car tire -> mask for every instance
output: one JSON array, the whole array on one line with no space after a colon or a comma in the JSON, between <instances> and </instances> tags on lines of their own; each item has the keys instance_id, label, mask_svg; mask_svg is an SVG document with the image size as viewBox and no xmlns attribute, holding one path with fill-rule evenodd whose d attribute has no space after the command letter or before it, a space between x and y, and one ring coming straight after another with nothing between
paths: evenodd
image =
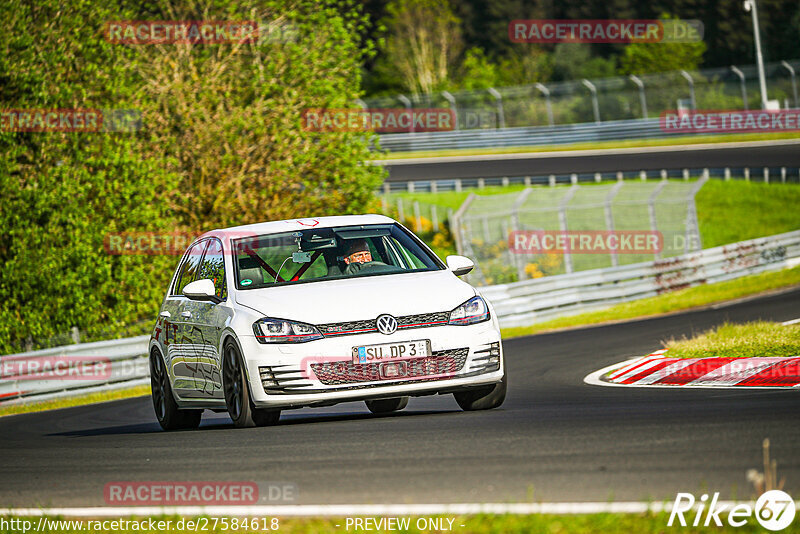
<instances>
[{"instance_id":1,"label":"car tire","mask_svg":"<svg viewBox=\"0 0 800 534\"><path fill-rule=\"evenodd\" d=\"M223 387L227 410L235 426L239 428L275 425L280 419L280 410L268 410L256 408L253 404L249 389L249 385L244 368L242 364L243 360L236 345L232 340L225 344L223 354Z\"/></svg>"},{"instance_id":2,"label":"car tire","mask_svg":"<svg viewBox=\"0 0 800 534\"><path fill-rule=\"evenodd\" d=\"M152 350L150 358L151 394L156 417L162 429L167 430L193 429L199 426L203 410L185 410L179 409L173 395L166 367L160 353L156 350Z\"/></svg>"},{"instance_id":3,"label":"car tire","mask_svg":"<svg viewBox=\"0 0 800 534\"><path fill-rule=\"evenodd\" d=\"M495 384L488 386L476 388L454 393L455 400L464 411L469 411L484 410L496 408L503 404L506 396L507 388L507 379L505 374L501 381Z\"/></svg>"},{"instance_id":4,"label":"car tire","mask_svg":"<svg viewBox=\"0 0 800 534\"><path fill-rule=\"evenodd\" d=\"M405 397L400 397L384 399L370 400L365 401L365 403L370 412L374 414L383 414L401 410L407 406L410 397L404 396Z\"/></svg>"}]
</instances>

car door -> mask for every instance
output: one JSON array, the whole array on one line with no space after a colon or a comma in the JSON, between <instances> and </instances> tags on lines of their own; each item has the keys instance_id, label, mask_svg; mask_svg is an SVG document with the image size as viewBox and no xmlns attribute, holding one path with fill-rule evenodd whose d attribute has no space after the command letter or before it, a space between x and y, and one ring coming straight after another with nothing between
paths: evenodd
<instances>
[{"instance_id":1,"label":"car door","mask_svg":"<svg viewBox=\"0 0 800 534\"><path fill-rule=\"evenodd\" d=\"M202 301L190 301L186 303L187 309L190 308L193 327L191 335L197 360L195 379L195 387L199 396L223 399L221 368L222 356L220 346L221 333L228 320L233 314L227 303L227 287L225 274L223 245L219 239L211 238L200 265L197 280L210 279L214 284L216 295L220 302Z\"/></svg>"},{"instance_id":2,"label":"car door","mask_svg":"<svg viewBox=\"0 0 800 534\"><path fill-rule=\"evenodd\" d=\"M165 304L165 308L170 314L165 331L165 344L167 348L167 355L169 371L173 379L173 388L179 397L197 397L196 375L198 374L198 360L197 351L194 346L196 339L200 337L194 333L196 325L193 319L193 302L183 295L183 288L188 284L196 280L205 249L209 242L205 240L193 245L185 254L177 277Z\"/></svg>"}]
</instances>

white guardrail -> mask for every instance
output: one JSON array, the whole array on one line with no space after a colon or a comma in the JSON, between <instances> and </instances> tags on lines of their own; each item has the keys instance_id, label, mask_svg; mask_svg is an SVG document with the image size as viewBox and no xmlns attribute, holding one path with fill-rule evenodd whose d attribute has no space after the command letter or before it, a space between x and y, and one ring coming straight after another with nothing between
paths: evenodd
<instances>
[{"instance_id":1,"label":"white guardrail","mask_svg":"<svg viewBox=\"0 0 800 534\"><path fill-rule=\"evenodd\" d=\"M615 304L653 296L688 287L734 279L743 276L800 265L800 230L787 233L711 248L665 259L615 267L589 270L519 282L481 288L481 294L492 303L502 327L523 326L559 317L602 308Z\"/></svg>"},{"instance_id":2,"label":"white guardrail","mask_svg":"<svg viewBox=\"0 0 800 534\"><path fill-rule=\"evenodd\" d=\"M47 400L127 388L149 384L148 342L150 335L89 343L75 344L0 357L0 401L6 403Z\"/></svg>"},{"instance_id":3,"label":"white guardrail","mask_svg":"<svg viewBox=\"0 0 800 534\"><path fill-rule=\"evenodd\" d=\"M800 230L713 248L657 261L585 271L508 284L483 287L480 292L493 304L502 326L519 326L652 296L687 287L733 279L743 276L800 265ZM122 389L150 383L147 353L149 335L130 338L72 345L0 357L0 399L3 403L24 402L62 398L96 392Z\"/></svg>"}]
</instances>

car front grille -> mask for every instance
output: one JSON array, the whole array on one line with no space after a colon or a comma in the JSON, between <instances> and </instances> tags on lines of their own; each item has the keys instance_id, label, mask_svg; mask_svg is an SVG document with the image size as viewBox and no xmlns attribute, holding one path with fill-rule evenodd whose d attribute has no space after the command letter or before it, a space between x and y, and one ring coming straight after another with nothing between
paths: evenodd
<instances>
[{"instance_id":1,"label":"car front grille","mask_svg":"<svg viewBox=\"0 0 800 534\"><path fill-rule=\"evenodd\" d=\"M325 337L332 337L377 332L376 318L369 320L364 320L316 325L320 332ZM433 313L418 314L397 317L398 325L398 330L445 325L449 320L450 312L437 312Z\"/></svg>"},{"instance_id":2,"label":"car front grille","mask_svg":"<svg viewBox=\"0 0 800 534\"><path fill-rule=\"evenodd\" d=\"M468 348L440 351L435 352L429 357L401 361L405 366L405 375L396 378L397 380L412 379L420 377L433 376L443 378L449 378L463 368L469 351ZM312 364L311 368L320 382L325 385L338 385L377 381L384 379L380 372L382 363L356 364L349 361L342 362L329 362Z\"/></svg>"},{"instance_id":3,"label":"car front grille","mask_svg":"<svg viewBox=\"0 0 800 534\"><path fill-rule=\"evenodd\" d=\"M311 363L309 368L317 377L312 377L309 371L304 371L297 365L260 366L259 371L264 392L271 395L288 395L308 393L321 393L348 390L365 389L393 385L439 381L445 381L452 378L466 378L494 372L500 369L500 342L493 342L475 348L469 367L465 366L469 355L469 348L462 348L438 351L434 351L430 357L406 360L406 372L402 377L382 378L380 374L380 363L362 364L354 364L351 360Z\"/></svg>"}]
</instances>

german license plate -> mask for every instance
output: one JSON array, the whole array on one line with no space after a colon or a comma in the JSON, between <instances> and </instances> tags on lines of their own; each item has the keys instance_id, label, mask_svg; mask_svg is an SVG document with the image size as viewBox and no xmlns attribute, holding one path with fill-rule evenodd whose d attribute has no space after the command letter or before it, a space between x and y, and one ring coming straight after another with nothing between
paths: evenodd
<instances>
[{"instance_id":1,"label":"german license plate","mask_svg":"<svg viewBox=\"0 0 800 534\"><path fill-rule=\"evenodd\" d=\"M352 353L353 363L358 364L381 363L392 361L398 361L431 356L431 344L430 340L415 340L417 341L400 342L353 347Z\"/></svg>"}]
</instances>

